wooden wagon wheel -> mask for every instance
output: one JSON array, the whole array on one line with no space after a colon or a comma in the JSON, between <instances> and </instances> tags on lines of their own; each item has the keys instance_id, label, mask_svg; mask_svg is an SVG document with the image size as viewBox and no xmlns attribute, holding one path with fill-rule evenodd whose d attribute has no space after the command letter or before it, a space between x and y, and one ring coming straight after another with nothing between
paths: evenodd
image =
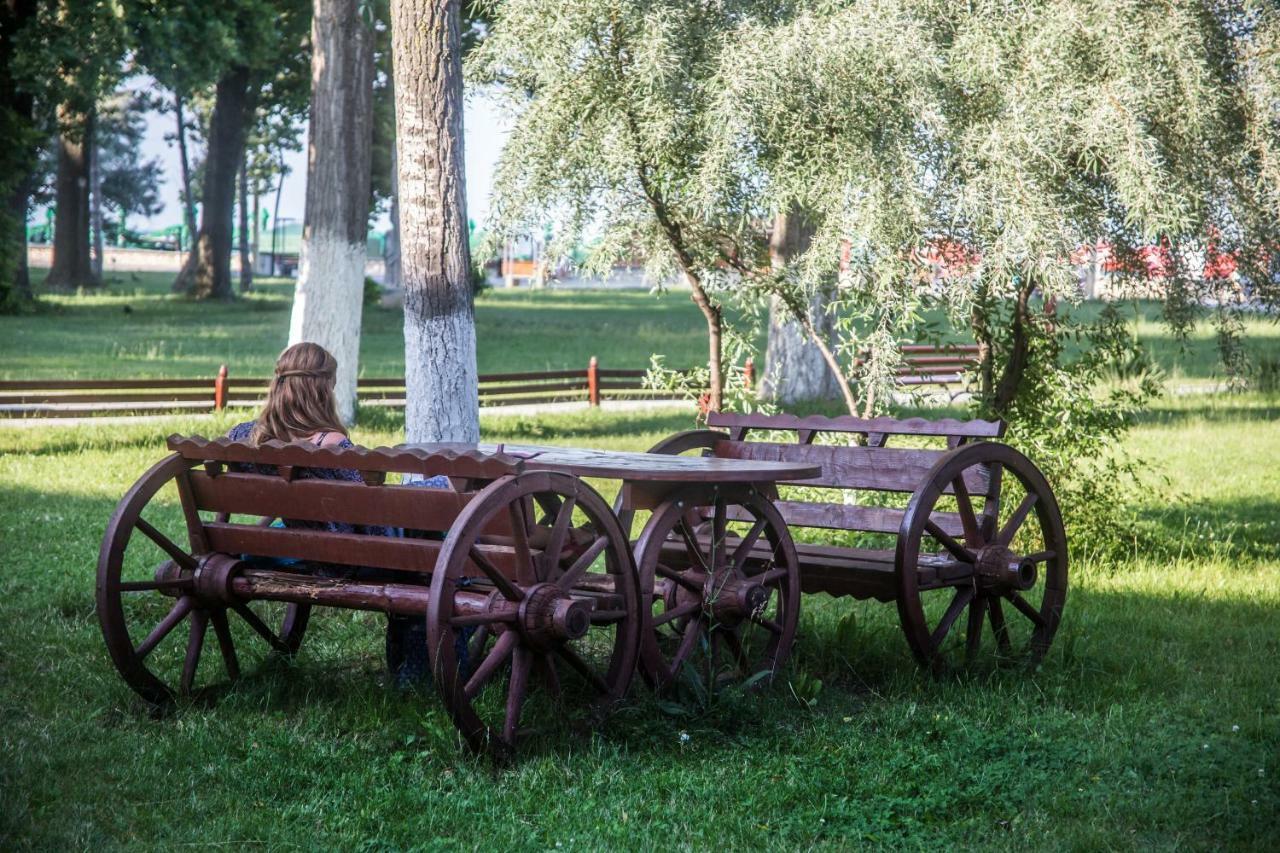
<instances>
[{"instance_id":1,"label":"wooden wagon wheel","mask_svg":"<svg viewBox=\"0 0 1280 853\"><path fill-rule=\"evenodd\" d=\"M100 625L112 661L128 685L154 707L165 705L177 695L194 693L202 652L211 632L223 657L223 672L232 681L241 671L231 624L240 621L277 653L294 654L301 644L309 616L310 606L258 604L258 612L246 604L229 605L203 599L196 593L195 576L204 557L195 546L194 520L184 519L176 494L187 471L197 463L173 453L149 469L121 499L107 526L99 556L96 597ZM152 501L166 488L175 493L172 501ZM169 639L186 634L184 646ZM279 617L279 631L268 626Z\"/></svg>"},{"instance_id":2,"label":"wooden wagon wheel","mask_svg":"<svg viewBox=\"0 0 1280 853\"><path fill-rule=\"evenodd\" d=\"M1039 661L1047 650L1060 621L1067 590L1067 542L1059 508L1051 488L1040 471L1024 455L1004 444L980 442L959 447L940 459L911 498L899 532L895 563L900 621L913 654L921 665L939 670L955 646L963 645L963 655L971 661L987 648L1002 660ZM959 537L948 534L930 515L953 501L964 531ZM990 482L982 509L974 508L972 482Z\"/></svg>"},{"instance_id":3,"label":"wooden wagon wheel","mask_svg":"<svg viewBox=\"0 0 1280 853\"><path fill-rule=\"evenodd\" d=\"M552 724L578 711L595 722L624 696L635 670L641 624L640 593L630 549L613 511L594 489L575 477L553 472L529 472L495 480L473 499L455 521L443 545L432 580L428 619L429 650L437 685L455 723L473 750L507 755L530 729L521 723L531 691L539 686L551 701L536 708ZM472 629L469 659L464 666L458 654Z\"/></svg>"},{"instance_id":4,"label":"wooden wagon wheel","mask_svg":"<svg viewBox=\"0 0 1280 853\"><path fill-rule=\"evenodd\" d=\"M655 509L635 545L641 589L649 601L641 643L641 668L647 682L658 690L669 686L689 666L710 688L727 681L771 680L789 656L798 620L800 593L797 555L786 525L771 501L752 487L723 494L718 489L709 500L700 499L696 489L677 495ZM730 516L744 529L737 531L729 529Z\"/></svg>"}]
</instances>

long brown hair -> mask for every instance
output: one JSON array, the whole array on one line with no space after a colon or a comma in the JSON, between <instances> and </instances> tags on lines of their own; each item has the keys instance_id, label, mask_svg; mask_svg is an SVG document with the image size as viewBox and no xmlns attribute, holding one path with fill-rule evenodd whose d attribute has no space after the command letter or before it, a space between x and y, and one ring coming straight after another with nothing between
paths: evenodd
<instances>
[{"instance_id":1,"label":"long brown hair","mask_svg":"<svg viewBox=\"0 0 1280 853\"><path fill-rule=\"evenodd\" d=\"M333 355L316 343L302 342L287 348L279 357L265 404L250 435L250 440L255 444L269 439L289 442L306 438L318 432L333 431L347 434L337 414L334 390L337 362Z\"/></svg>"}]
</instances>

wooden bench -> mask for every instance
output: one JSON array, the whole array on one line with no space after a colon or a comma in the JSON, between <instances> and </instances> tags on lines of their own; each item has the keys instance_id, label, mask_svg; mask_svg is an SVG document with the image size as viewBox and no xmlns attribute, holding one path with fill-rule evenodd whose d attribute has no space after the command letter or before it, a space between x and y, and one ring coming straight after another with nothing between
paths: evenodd
<instances>
[{"instance_id":1,"label":"wooden bench","mask_svg":"<svg viewBox=\"0 0 1280 853\"><path fill-rule=\"evenodd\" d=\"M801 491L784 486L775 504L797 541L801 587L804 592L895 602L908 644L920 664L939 668L957 645L970 660L984 649L984 623L990 622L989 651L1002 658L1022 656L1039 661L1058 627L1067 587L1067 542L1054 493L1039 470L1023 454L995 440L1005 433L1002 422L876 418L745 415L712 412L707 419L711 429L676 434L653 448L658 453L699 453L724 458L818 463L823 476L804 483ZM672 537L663 553L672 565L682 565L686 544ZM755 544L749 558L762 562L776 559L769 546ZM697 535L705 540L712 530L704 518ZM939 447L908 446L903 442L943 444Z\"/></svg>"},{"instance_id":2,"label":"wooden bench","mask_svg":"<svg viewBox=\"0 0 1280 853\"><path fill-rule=\"evenodd\" d=\"M897 370L896 383L906 386L927 385L950 385L962 382L964 374L977 364L979 348L976 344L952 344L939 345L923 344L909 344L901 347L902 363ZM865 364L865 354L856 361L857 367Z\"/></svg>"},{"instance_id":3,"label":"wooden bench","mask_svg":"<svg viewBox=\"0 0 1280 853\"><path fill-rule=\"evenodd\" d=\"M438 690L470 747L508 752L516 741L532 683L543 697L562 698L553 709L539 703L540 722L553 723L573 709L596 715L623 697L636 666L642 618L638 581L628 543L610 506L585 481L561 472L526 470L522 460L500 453L445 449L338 449L272 442L257 447L244 443L172 436L170 454L146 472L123 497L106 527L98 565L97 608L109 654L126 683L154 707L167 707L177 697L212 691L239 677L245 653L297 652L313 606L324 606L426 616L428 653ZM420 488L394 482L387 475L447 476L451 489ZM223 664L200 666L210 626ZM360 482L323 478L323 468L360 471Z\"/></svg>"}]
</instances>

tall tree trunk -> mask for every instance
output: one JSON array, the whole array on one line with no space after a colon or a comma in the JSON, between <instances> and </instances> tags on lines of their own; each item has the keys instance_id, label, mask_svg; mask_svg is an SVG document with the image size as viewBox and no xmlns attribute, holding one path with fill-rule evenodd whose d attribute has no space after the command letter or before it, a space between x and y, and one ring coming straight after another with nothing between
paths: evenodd
<instances>
[{"instance_id":1,"label":"tall tree trunk","mask_svg":"<svg viewBox=\"0 0 1280 853\"><path fill-rule=\"evenodd\" d=\"M249 239L248 183L247 174L247 153L242 157L239 175L239 199L238 203L239 217L240 293L246 293L252 289L253 272L250 254Z\"/></svg>"},{"instance_id":2,"label":"tall tree trunk","mask_svg":"<svg viewBox=\"0 0 1280 853\"><path fill-rule=\"evenodd\" d=\"M104 267L104 250L103 215L101 193L102 180L100 158L100 145L96 137L86 149L90 162L89 168L90 178L90 223L91 245L91 270L94 280L101 281Z\"/></svg>"},{"instance_id":3,"label":"tall tree trunk","mask_svg":"<svg viewBox=\"0 0 1280 853\"><path fill-rule=\"evenodd\" d=\"M32 171L38 157L38 138L34 130L34 99L31 94L20 90L11 72L18 34L36 14L36 0L4 0L0 5L0 125L10 148L0 154L5 173L0 175L0 186L9 181L0 223L9 232L8 239L0 235L0 313L17 308L21 303L31 301L32 295L28 263L26 222L33 183Z\"/></svg>"},{"instance_id":4,"label":"tall tree trunk","mask_svg":"<svg viewBox=\"0 0 1280 853\"><path fill-rule=\"evenodd\" d=\"M776 295L771 298L765 367L761 388L762 397L778 403L786 404L830 398L838 392L837 379L829 367L822 348L810 336L807 326L830 348L834 338L834 320L826 309L830 301L830 293L817 292L804 305L807 323L797 320L783 299ZM778 214L775 218L771 244L771 262L775 272L780 273L809 247L813 234L812 227L796 212Z\"/></svg>"},{"instance_id":5,"label":"tall tree trunk","mask_svg":"<svg viewBox=\"0 0 1280 853\"><path fill-rule=\"evenodd\" d=\"M295 290L289 344L308 340L328 349L338 361L336 392L339 416L347 425L354 423L371 176L373 32L361 19L360 0L314 0L312 24L312 100L305 216L298 283Z\"/></svg>"},{"instance_id":6,"label":"tall tree trunk","mask_svg":"<svg viewBox=\"0 0 1280 853\"><path fill-rule=\"evenodd\" d=\"M56 211L52 265L46 282L49 288L67 290L97 285L92 273L90 254L89 149L92 145L93 127L93 112L81 112L69 103L58 107L58 121L60 129L56 185Z\"/></svg>"},{"instance_id":7,"label":"tall tree trunk","mask_svg":"<svg viewBox=\"0 0 1280 853\"><path fill-rule=\"evenodd\" d=\"M719 305L715 304L706 292L699 277L692 270L690 266L684 268L684 277L691 290L691 297L703 315L708 328L709 361L709 387L706 405L709 411L721 411L723 407L723 377L722 311Z\"/></svg>"},{"instance_id":8,"label":"tall tree trunk","mask_svg":"<svg viewBox=\"0 0 1280 853\"><path fill-rule=\"evenodd\" d=\"M255 192L253 196L252 229L252 236L251 257L252 271L256 273L257 264L260 250L260 197L256 191L257 187L255 183Z\"/></svg>"},{"instance_id":9,"label":"tall tree trunk","mask_svg":"<svg viewBox=\"0 0 1280 853\"><path fill-rule=\"evenodd\" d=\"M271 274L274 278L278 273L278 263L279 249L278 244L279 236L279 212L281 200L283 183L285 176L284 152L282 147L278 152L278 174L272 221L272 243Z\"/></svg>"},{"instance_id":10,"label":"tall tree trunk","mask_svg":"<svg viewBox=\"0 0 1280 853\"><path fill-rule=\"evenodd\" d=\"M402 285L402 277L400 243L400 224L398 168L396 148L393 144L391 154L391 165L390 188L391 192L389 217L390 221L390 228L387 233L384 245L384 285L390 289L400 289Z\"/></svg>"},{"instance_id":11,"label":"tall tree trunk","mask_svg":"<svg viewBox=\"0 0 1280 853\"><path fill-rule=\"evenodd\" d=\"M398 164L401 210L407 392L406 435L409 442L455 441L472 442L479 440L477 365L466 210L463 153L463 86L461 59L459 0L391 0L391 10L396 98Z\"/></svg>"},{"instance_id":12,"label":"tall tree trunk","mask_svg":"<svg viewBox=\"0 0 1280 853\"><path fill-rule=\"evenodd\" d=\"M230 272L230 258L232 250L232 228L236 190L236 175L243 156L248 121L253 114L254 100L249 68L235 65L217 82L214 106L210 119L204 178L202 185L202 206L199 231L194 237L192 252L179 275L175 288L196 298L231 299L233 295Z\"/></svg>"},{"instance_id":13,"label":"tall tree trunk","mask_svg":"<svg viewBox=\"0 0 1280 853\"><path fill-rule=\"evenodd\" d=\"M174 105L177 127L176 141L178 145L181 177L181 203L187 243L184 248L180 231L179 241L179 250L186 249L190 260L193 253L194 239L196 232L195 207L192 188L190 161L188 152L183 97L181 93L174 91ZM182 277L176 277L172 286L173 292L180 292L183 286Z\"/></svg>"}]
</instances>

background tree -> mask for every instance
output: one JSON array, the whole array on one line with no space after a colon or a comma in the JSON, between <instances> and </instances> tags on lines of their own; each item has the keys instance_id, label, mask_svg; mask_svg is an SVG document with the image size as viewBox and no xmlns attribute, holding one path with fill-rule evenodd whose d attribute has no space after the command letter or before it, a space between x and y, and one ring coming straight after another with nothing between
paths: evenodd
<instances>
[{"instance_id":1,"label":"background tree","mask_svg":"<svg viewBox=\"0 0 1280 853\"><path fill-rule=\"evenodd\" d=\"M346 424L354 423L370 201L374 53L372 21L363 17L360 0L315 0L312 19L312 98L305 215L298 284L295 290L289 344L305 341L320 343L339 361L336 387L339 415Z\"/></svg>"},{"instance_id":2,"label":"background tree","mask_svg":"<svg viewBox=\"0 0 1280 853\"><path fill-rule=\"evenodd\" d=\"M0 196L4 201L0 214L0 313L12 313L30 305L32 294L27 259L26 222L30 196L35 182L33 174L38 157L38 133L36 125L34 85L22 79L18 64L21 45L29 36L28 27L35 23L37 10L35 0L4 0L0 5L0 137L8 142L0 151Z\"/></svg>"},{"instance_id":3,"label":"background tree","mask_svg":"<svg viewBox=\"0 0 1280 853\"><path fill-rule=\"evenodd\" d=\"M460 13L458 0L391 0L392 41L395 60L394 82L397 102L397 154L404 292L406 387L406 437L409 442L449 441L475 442L479 438L478 379L465 195Z\"/></svg>"},{"instance_id":4,"label":"background tree","mask_svg":"<svg viewBox=\"0 0 1280 853\"><path fill-rule=\"evenodd\" d=\"M132 92L125 91L103 102L99 109L97 129L97 149L101 176L99 185L104 206L114 211L117 218L105 226L119 240L127 230L127 218L132 215L153 216L162 211L163 205L159 197L160 187L163 182L163 166L158 158L145 159L140 155L146 130L149 101Z\"/></svg>"},{"instance_id":5,"label":"background tree","mask_svg":"<svg viewBox=\"0 0 1280 853\"><path fill-rule=\"evenodd\" d=\"M763 221L744 218L738 203L721 195L711 207L697 182L702 162L709 154L715 131L704 122L714 93L708 86L734 22L771 9L772 5L747 2L710 4L689 0L668 0L656 3L601 0L549 7L534 0L514 0L494 6L494 25L468 64L477 81L501 85L496 90L516 118L497 170L490 234L495 241L557 223L557 240L547 252L557 256L579 241L585 229L598 226L604 232L586 266L605 274L616 260L642 254L657 281L677 274L687 285L708 327L709 406L720 409L723 396L723 294L732 283L726 274L736 267L752 270L769 267Z\"/></svg>"},{"instance_id":6,"label":"background tree","mask_svg":"<svg viewBox=\"0 0 1280 853\"><path fill-rule=\"evenodd\" d=\"M241 165L248 131L255 118L264 87L283 76L304 74L307 66L306 39L311 6L304 0L249 0L212 4L188 0L130 0L131 15L139 46L139 58L148 71L171 90L190 93L211 85L215 94L205 134L207 142L202 185L200 222L191 253L174 287L198 298L232 298L230 264L237 175Z\"/></svg>"}]
</instances>

